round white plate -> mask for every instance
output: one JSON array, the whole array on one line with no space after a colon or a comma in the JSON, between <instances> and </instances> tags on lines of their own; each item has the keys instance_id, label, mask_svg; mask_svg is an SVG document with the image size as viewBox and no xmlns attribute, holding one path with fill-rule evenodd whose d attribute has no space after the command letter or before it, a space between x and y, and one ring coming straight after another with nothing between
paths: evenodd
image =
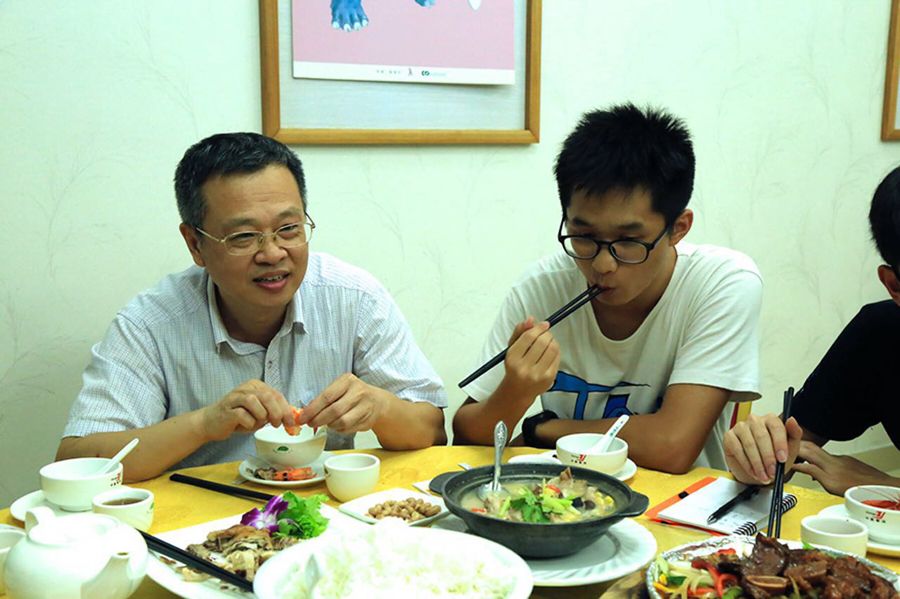
<instances>
[{"instance_id":1,"label":"round white plate","mask_svg":"<svg viewBox=\"0 0 900 599\"><path fill-rule=\"evenodd\" d=\"M437 497L401 488L394 488L365 495L339 505L339 511L365 522L372 524L379 522L379 520L370 516L367 511L372 507L389 500L400 501L410 498L421 499L425 502L436 506L441 509L437 514L412 522L406 523L412 526L419 526L429 524L435 520L444 516L449 513L441 497Z\"/></svg>"},{"instance_id":2,"label":"round white plate","mask_svg":"<svg viewBox=\"0 0 900 599\"><path fill-rule=\"evenodd\" d=\"M24 522L26 511L34 507L43 506L52 509L55 515L60 516L75 512L68 512L63 510L58 506L50 502L45 498L42 490L37 490L18 499L10 506L10 514L18 520Z\"/></svg>"},{"instance_id":3,"label":"round white plate","mask_svg":"<svg viewBox=\"0 0 900 599\"><path fill-rule=\"evenodd\" d=\"M554 450L550 450L542 453L514 456L509 459L507 463L544 463L561 464L562 462L558 459ZM636 474L637 470L636 464L630 459L626 459L624 466L612 476L623 482L628 480Z\"/></svg>"},{"instance_id":4,"label":"round white plate","mask_svg":"<svg viewBox=\"0 0 900 599\"><path fill-rule=\"evenodd\" d=\"M879 542L869 539L867 546L869 552L894 557L900 557L900 545L893 545ZM843 518L848 520L852 520L843 504L838 504L824 508L819 513L820 516L825 516Z\"/></svg>"},{"instance_id":5,"label":"round white plate","mask_svg":"<svg viewBox=\"0 0 900 599\"><path fill-rule=\"evenodd\" d=\"M253 474L254 468L249 460L244 460L239 466L239 474L249 481L259 484L276 487L290 488L306 486L318 483L325 479L324 461L332 455L330 452L323 452L321 456L315 461L309 465L317 475L312 478L300 481L276 481L261 479L257 477Z\"/></svg>"},{"instance_id":6,"label":"round white plate","mask_svg":"<svg viewBox=\"0 0 900 599\"><path fill-rule=\"evenodd\" d=\"M652 561L657 551L657 543L652 534L645 528L631 519L624 519L610 528L607 533L577 553L559 558L539 559L525 559L526 563L531 571L535 587L563 587L585 585L614 580L639 570ZM450 516L434 524L431 529L440 528L459 531L467 531L466 523L454 515Z\"/></svg>"}]
</instances>

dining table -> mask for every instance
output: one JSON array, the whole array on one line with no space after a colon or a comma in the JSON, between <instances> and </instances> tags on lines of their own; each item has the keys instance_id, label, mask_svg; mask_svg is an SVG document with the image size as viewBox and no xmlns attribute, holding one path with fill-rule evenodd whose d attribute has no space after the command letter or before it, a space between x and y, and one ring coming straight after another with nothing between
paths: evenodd
<instances>
[{"instance_id":1,"label":"dining table","mask_svg":"<svg viewBox=\"0 0 900 599\"><path fill-rule=\"evenodd\" d=\"M158 534L232 516L237 524L241 514L255 507L261 507L261 501L232 496L173 481L168 472L153 479L129 485L153 491L155 498L154 519L149 533ZM460 464L479 466L493 464L493 448L478 446L436 446L420 450L392 451L381 449L346 450L334 453L356 452L373 454L381 460L380 478L374 491L396 488L413 489L412 483L427 480L444 472L461 470ZM675 495L706 476L732 477L727 472L706 468L695 468L684 474L672 474L638 467L634 476L625 481L632 489L647 496L651 507ZM535 586L531 597L536 599L564 597L568 598L615 599L645 597L646 593L640 571L647 563L628 576L593 584L557 587ZM797 505L782 516L781 539L799 540L801 519L844 501L824 491L786 484L784 489L798 497ZM676 546L709 538L709 533L701 530L658 522L642 515L632 519L652 534L659 553ZM238 461L183 469L178 472L194 477L231 485L238 474ZM177 597L147 576L132 597L136 599L161 599ZM327 494L325 482L289 489L274 489L247 481L241 485L273 494L289 490L298 495ZM900 558L870 553L866 557L896 572L900 572ZM546 450L524 447L508 447L504 453L504 460L521 455L539 453ZM0 523L23 526L7 509L0 510ZM337 507L341 504L329 495L328 505Z\"/></svg>"}]
</instances>

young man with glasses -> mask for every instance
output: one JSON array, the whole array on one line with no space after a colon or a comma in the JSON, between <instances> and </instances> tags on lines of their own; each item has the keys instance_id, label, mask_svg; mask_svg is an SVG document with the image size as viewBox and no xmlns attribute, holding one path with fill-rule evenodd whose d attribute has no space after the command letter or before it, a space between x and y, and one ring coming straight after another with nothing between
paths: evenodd
<instances>
[{"instance_id":1,"label":"young man with glasses","mask_svg":"<svg viewBox=\"0 0 900 599\"><path fill-rule=\"evenodd\" d=\"M896 383L900 354L900 268L900 167L893 170L877 187L870 207L869 218L873 239L884 263L877 267L877 276L891 298L864 306L840 334L794 398L790 417L785 425L778 414L750 415L746 421L735 426L725 437L726 457L735 478L749 484L767 484L774 478L776 460L786 462L788 468L809 475L831 493L841 496L851 486L873 484L900 487L900 478L890 475L851 456L832 455L821 447L830 440L845 441L854 439L871 427L881 424L896 447L900 448L900 405ZM894 455L895 468L900 468L900 459Z\"/></svg>"},{"instance_id":2,"label":"young man with glasses","mask_svg":"<svg viewBox=\"0 0 900 599\"><path fill-rule=\"evenodd\" d=\"M510 345L504 362L464 388L469 397L454 418L455 443L491 444L493 425L502 418L512 430L539 396L543 411L522 421L523 442L530 446L553 447L557 439L570 433L604 433L620 414L632 415L619 435L629 442L629 455L639 466L680 473L697 464L724 468L722 440L733 410L723 410L728 403L758 398L758 323L762 282L753 261L738 252L711 246L693 246L682 241L692 226L693 212L686 208L693 189L694 155L688 132L680 121L660 111L639 109L629 104L586 114L564 143L554 168L563 212L558 235L563 250L533 265L509 293L482 352L482 361ZM600 286L602 293L550 330L547 323L535 320L554 311L590 286Z\"/></svg>"},{"instance_id":3,"label":"young man with glasses","mask_svg":"<svg viewBox=\"0 0 900 599\"><path fill-rule=\"evenodd\" d=\"M242 459L254 451L250 433L267 424L329 426L327 448L349 448L357 431L373 430L384 447L394 449L417 448L446 443L443 412L447 400L441 381L416 344L407 323L386 290L370 274L325 254L309 252L315 224L310 216L302 164L287 146L255 133L215 134L187 150L175 173L175 188L181 220L180 231L196 266L170 276L137 297L117 315L104 340L96 345L56 457L111 456L135 436L142 441L126 460L126 479L141 480L155 476L167 469ZM293 406L303 406L302 417L295 423Z\"/></svg>"}]
</instances>

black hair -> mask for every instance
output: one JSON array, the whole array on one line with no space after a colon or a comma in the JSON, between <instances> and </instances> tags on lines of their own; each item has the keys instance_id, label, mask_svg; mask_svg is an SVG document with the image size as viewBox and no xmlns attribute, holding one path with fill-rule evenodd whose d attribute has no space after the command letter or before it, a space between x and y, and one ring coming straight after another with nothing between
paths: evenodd
<instances>
[{"instance_id":1,"label":"black hair","mask_svg":"<svg viewBox=\"0 0 900 599\"><path fill-rule=\"evenodd\" d=\"M695 158L689 132L681 120L661 110L649 108L643 111L629 102L603 110L597 110L586 113L571 134L567 137L557 158L554 170L564 217L574 192L583 191L590 195L601 195L618 188L629 190L642 187L650 192L653 210L664 215L666 226L670 226L687 205L692 193L695 168Z\"/></svg>"},{"instance_id":2,"label":"black hair","mask_svg":"<svg viewBox=\"0 0 900 599\"><path fill-rule=\"evenodd\" d=\"M879 184L874 194L869 213L869 220L873 239L883 260L897 272L900 268L900 167L895 167Z\"/></svg>"},{"instance_id":3,"label":"black hair","mask_svg":"<svg viewBox=\"0 0 900 599\"><path fill-rule=\"evenodd\" d=\"M192 227L201 227L206 213L206 204L201 191L202 185L213 176L240 173L254 173L274 164L279 164L288 168L297 182L304 208L308 207L304 173L300 159L285 145L271 138L255 133L218 133L199 141L187 150L176 168L174 179L178 210L183 223Z\"/></svg>"}]
</instances>

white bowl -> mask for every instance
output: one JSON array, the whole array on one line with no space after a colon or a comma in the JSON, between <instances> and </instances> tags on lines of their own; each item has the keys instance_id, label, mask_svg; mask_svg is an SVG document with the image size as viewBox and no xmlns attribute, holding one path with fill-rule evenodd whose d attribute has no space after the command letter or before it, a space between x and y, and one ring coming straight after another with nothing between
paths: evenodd
<instances>
[{"instance_id":1,"label":"white bowl","mask_svg":"<svg viewBox=\"0 0 900 599\"><path fill-rule=\"evenodd\" d=\"M309 465L320 457L324 449L327 438L327 429L321 426L316 433L312 427L306 426L301 427L299 435L291 436L281 427L275 428L270 425L266 425L254 433L256 452L259 457L272 464L293 467L299 467Z\"/></svg>"},{"instance_id":2,"label":"white bowl","mask_svg":"<svg viewBox=\"0 0 900 599\"><path fill-rule=\"evenodd\" d=\"M844 495L844 505L851 518L864 524L869 529L869 536L873 541L894 545L900 544L900 510L894 510L867 505L861 502L868 500L880 500L891 499L900 500L900 488L880 485L863 485L849 488Z\"/></svg>"},{"instance_id":3,"label":"white bowl","mask_svg":"<svg viewBox=\"0 0 900 599\"><path fill-rule=\"evenodd\" d=\"M123 467L120 462L111 473L98 473L102 468L111 461L107 458L75 458L56 462L43 466L39 472L42 490L46 499L66 511L87 511L91 509L93 497L102 492L121 485L123 476Z\"/></svg>"},{"instance_id":4,"label":"white bowl","mask_svg":"<svg viewBox=\"0 0 900 599\"><path fill-rule=\"evenodd\" d=\"M866 526L857 521L840 518L816 515L811 515L803 518L801 522L801 540L806 543L835 549L859 556L865 556L867 551L868 533Z\"/></svg>"},{"instance_id":5,"label":"white bowl","mask_svg":"<svg viewBox=\"0 0 900 599\"><path fill-rule=\"evenodd\" d=\"M621 470L625 465L628 454L628 443L620 438L614 437L605 453L588 453L588 449L592 447L603 435L589 432L562 436L556 443L557 455L562 464L580 466L611 475Z\"/></svg>"}]
</instances>

